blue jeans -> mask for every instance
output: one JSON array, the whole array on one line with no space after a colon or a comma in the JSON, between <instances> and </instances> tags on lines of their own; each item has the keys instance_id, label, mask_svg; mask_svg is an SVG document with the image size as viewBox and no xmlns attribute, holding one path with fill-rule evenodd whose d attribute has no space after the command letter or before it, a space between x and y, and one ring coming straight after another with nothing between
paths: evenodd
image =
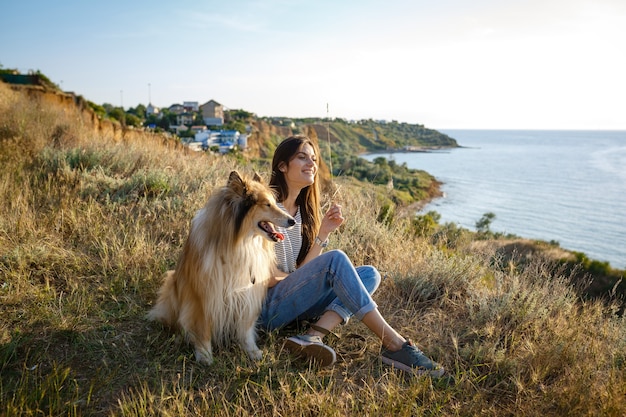
<instances>
[{"instance_id":1,"label":"blue jeans","mask_svg":"<svg viewBox=\"0 0 626 417\"><path fill-rule=\"evenodd\" d=\"M345 253L339 250L332 250L322 254L299 268L273 287L269 288L259 320L260 325L269 330L273 330L286 325L296 320L310 320L316 318L328 310L335 311L343 320L344 325L353 316L359 320L367 313L377 308L377 304L373 300L371 296L379 286L381 279L379 272L373 266L362 266L355 268Z\"/></svg>"}]
</instances>

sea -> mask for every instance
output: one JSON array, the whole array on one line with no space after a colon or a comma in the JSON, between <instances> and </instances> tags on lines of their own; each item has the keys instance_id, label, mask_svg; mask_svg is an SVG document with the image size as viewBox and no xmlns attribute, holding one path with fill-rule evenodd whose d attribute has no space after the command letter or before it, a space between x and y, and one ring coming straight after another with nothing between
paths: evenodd
<instances>
[{"instance_id":1,"label":"sea","mask_svg":"<svg viewBox=\"0 0 626 417\"><path fill-rule=\"evenodd\" d=\"M494 213L495 217L490 226L490 230L532 239L558 242L561 248L585 253L590 259L609 263L613 268L626 269L626 131L488 130L438 130L455 139L461 147L442 151L381 153L364 155L370 161L381 156L412 168L426 171L442 182L443 197L436 199L422 209L421 213L436 211L441 215L440 224L451 222L475 231L475 224L486 213Z\"/></svg>"}]
</instances>

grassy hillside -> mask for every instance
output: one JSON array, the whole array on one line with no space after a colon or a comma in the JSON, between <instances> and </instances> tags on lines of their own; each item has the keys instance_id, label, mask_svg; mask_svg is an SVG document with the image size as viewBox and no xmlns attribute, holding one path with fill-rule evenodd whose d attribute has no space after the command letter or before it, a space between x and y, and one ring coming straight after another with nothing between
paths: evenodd
<instances>
[{"instance_id":1,"label":"grassy hillside","mask_svg":"<svg viewBox=\"0 0 626 417\"><path fill-rule=\"evenodd\" d=\"M365 152L388 149L399 149L409 146L427 149L458 146L455 140L446 135L422 126L395 122L389 123L381 123L370 121L350 123L340 119L324 122L318 119L289 119L281 125L281 120L249 118L245 121L253 128L248 143L247 157L266 161L272 157L274 148L284 137L296 133L303 133L319 141L322 157L321 175L325 184L330 178L330 169L333 177L349 177L384 187L379 187L378 199L389 206L404 206L425 201L441 195L439 182L430 174L422 170L408 168L405 164L400 164L381 158L374 163L358 156ZM387 189L389 184L393 184L392 189Z\"/></svg>"},{"instance_id":2,"label":"grassy hillside","mask_svg":"<svg viewBox=\"0 0 626 417\"><path fill-rule=\"evenodd\" d=\"M454 147L458 147L456 140L436 130L426 128L422 125L402 123L396 121L388 122L377 122L370 120L364 120L357 122L350 122L340 119L335 119L331 122L325 123L315 120L300 119L295 122L309 124L314 127L322 141L329 140L333 145L334 152L348 154L383 151L392 149L397 150L407 147L427 149L434 149Z\"/></svg>"},{"instance_id":3,"label":"grassy hillside","mask_svg":"<svg viewBox=\"0 0 626 417\"><path fill-rule=\"evenodd\" d=\"M374 191L345 177L336 178L336 199L343 204L347 222L331 239L331 247L343 249L357 264L375 264L386 278L374 297L387 320L449 370L456 382L407 377L379 363L379 342L354 320L339 333L358 332L366 337L366 352L356 359L346 356L346 340L329 340L341 356L334 368L320 370L301 362L292 362L281 346L285 333L263 334L260 343L265 355L259 363L251 363L239 348L216 352L216 364L208 367L195 364L192 348L160 326L144 319L155 298L162 272L174 266L188 231L189 221L214 187L224 184L230 169L250 170L235 159L188 153L161 137L99 130L70 106L53 105L0 85L0 415L105 415L350 416L354 415L507 416L622 416L626 414L626 319L616 316L614 305L579 299L570 274L549 261L534 257L521 267L501 263L488 248L474 249L460 238L453 249L439 249L416 235L408 220L383 221Z\"/></svg>"}]
</instances>

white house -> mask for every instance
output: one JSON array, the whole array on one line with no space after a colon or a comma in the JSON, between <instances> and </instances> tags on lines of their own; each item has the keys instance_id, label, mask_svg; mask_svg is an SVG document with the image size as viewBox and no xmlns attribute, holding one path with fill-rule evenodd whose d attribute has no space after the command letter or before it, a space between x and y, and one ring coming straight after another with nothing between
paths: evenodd
<instances>
[{"instance_id":1,"label":"white house","mask_svg":"<svg viewBox=\"0 0 626 417\"><path fill-rule=\"evenodd\" d=\"M205 130L195 134L194 141L198 143L202 143L202 148L205 150L215 146L219 147L220 153L226 153L232 149L238 147L243 150L247 145L247 134L241 134L235 130L225 130L217 131Z\"/></svg>"},{"instance_id":2,"label":"white house","mask_svg":"<svg viewBox=\"0 0 626 417\"><path fill-rule=\"evenodd\" d=\"M199 103L196 101L184 101L183 104L184 111L189 112L198 112L199 110Z\"/></svg>"},{"instance_id":3,"label":"white house","mask_svg":"<svg viewBox=\"0 0 626 417\"><path fill-rule=\"evenodd\" d=\"M160 115L160 110L158 107L154 106L153 106L150 102L146 108L146 115L147 117L151 115L156 115L156 116Z\"/></svg>"}]
</instances>

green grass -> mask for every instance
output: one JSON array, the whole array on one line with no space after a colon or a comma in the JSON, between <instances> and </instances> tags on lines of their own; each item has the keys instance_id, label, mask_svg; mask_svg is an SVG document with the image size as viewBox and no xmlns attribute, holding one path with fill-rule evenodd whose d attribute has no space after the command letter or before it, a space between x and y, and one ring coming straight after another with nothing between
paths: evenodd
<instances>
[{"instance_id":1,"label":"green grass","mask_svg":"<svg viewBox=\"0 0 626 417\"><path fill-rule=\"evenodd\" d=\"M120 139L94 129L71 109L55 107L0 86L0 415L99 415L148 416L155 415L298 416L302 415L485 416L519 415L530 416L621 416L626 414L626 320L616 315L616 304L580 300L569 272L544 259L533 259L520 268L499 269L491 254L474 252L461 240L454 250L438 248L415 235L407 219L379 223L380 208L373 189L356 185L348 178L335 179L340 187L335 199L342 203L348 221L331 239L331 247L343 249L357 264L376 264L385 278L374 298L388 321L448 369L456 382L407 377L379 363L380 342L355 320L338 331L365 335L367 350L361 358L344 358L328 370L292 361L282 348L283 332L260 335L264 358L253 364L238 347L217 351L214 366L197 365L191 347L179 336L145 319L165 270L174 266L187 234L189 222L214 187L224 184L230 169L249 170L237 160L180 151L161 138L137 135ZM328 340L341 353L343 340Z\"/></svg>"}]
</instances>

